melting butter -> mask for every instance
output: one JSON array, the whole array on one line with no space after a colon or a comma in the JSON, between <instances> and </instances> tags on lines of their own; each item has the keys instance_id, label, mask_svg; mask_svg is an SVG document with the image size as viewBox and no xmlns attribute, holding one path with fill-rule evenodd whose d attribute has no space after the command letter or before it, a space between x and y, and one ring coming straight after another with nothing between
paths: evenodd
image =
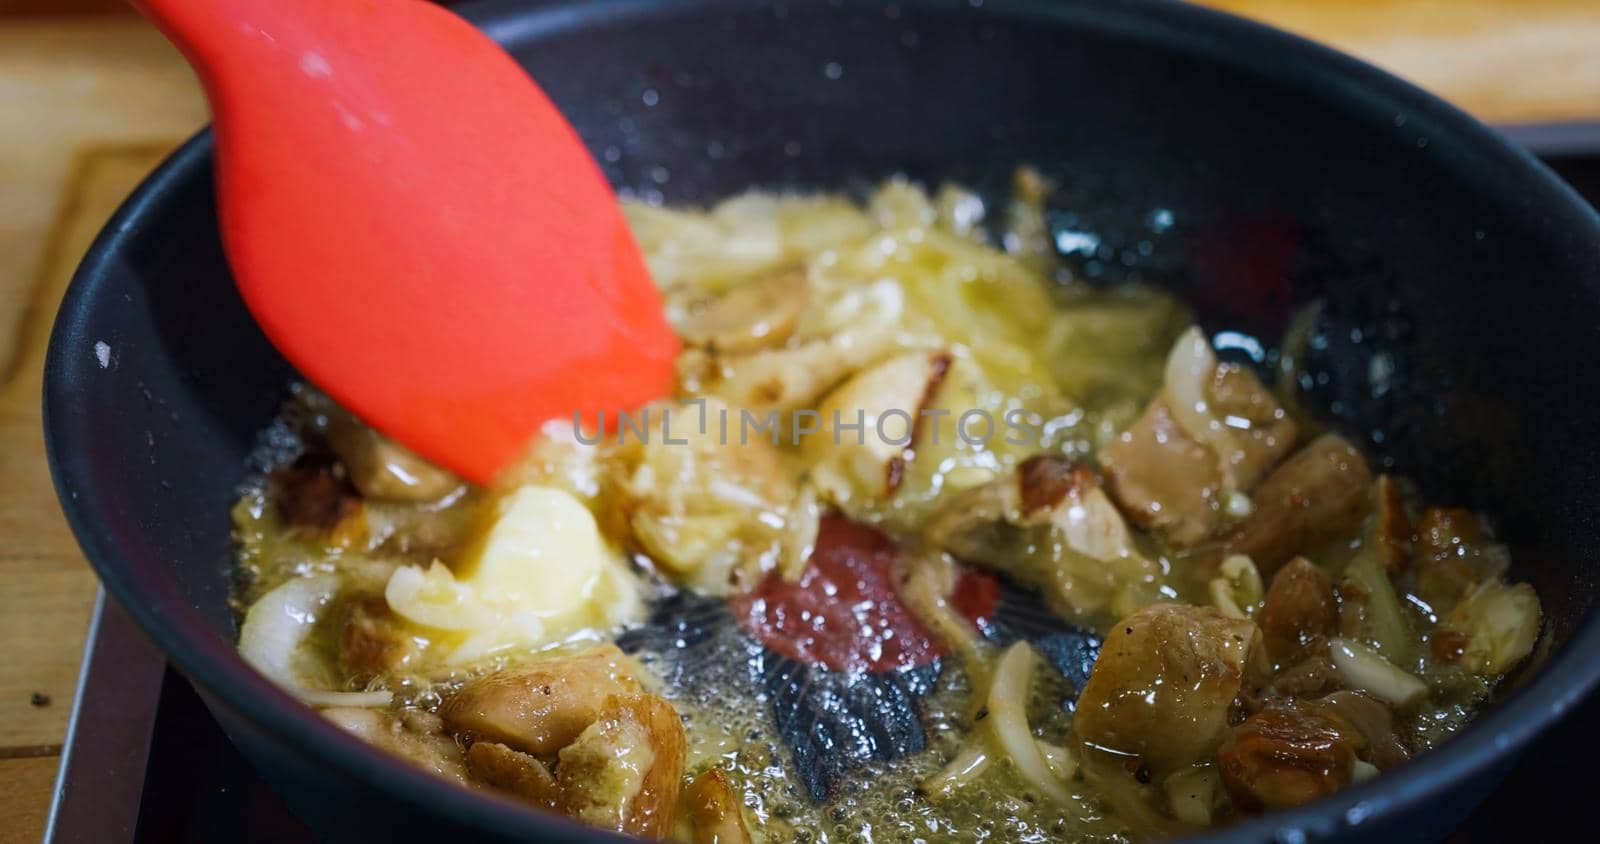
<instances>
[{"instance_id":1,"label":"melting butter","mask_svg":"<svg viewBox=\"0 0 1600 844\"><path fill-rule=\"evenodd\" d=\"M477 541L450 568L436 560L430 567L408 566L395 570L385 588L385 599L393 611L411 623L445 633L458 644L444 661L455 664L470 662L516 648L536 648L611 629L642 615L640 586L620 554L604 540L592 513L573 494L547 486L523 485L504 494L493 504L493 517Z\"/></svg>"}]
</instances>

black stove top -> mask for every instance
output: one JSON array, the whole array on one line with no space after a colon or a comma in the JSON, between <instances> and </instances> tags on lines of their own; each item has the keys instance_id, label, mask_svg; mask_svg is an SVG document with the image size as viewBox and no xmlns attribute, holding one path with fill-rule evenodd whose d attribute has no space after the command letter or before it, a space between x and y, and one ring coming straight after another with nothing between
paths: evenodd
<instances>
[{"instance_id":1,"label":"black stove top","mask_svg":"<svg viewBox=\"0 0 1600 844\"><path fill-rule=\"evenodd\" d=\"M172 670L113 602L101 598L92 629L45 844L156 844L208 844L225 840L242 844L300 844L316 840L270 791L228 741L188 682ZM1594 696L1533 744L1494 794L1447 841L1455 844L1566 839L1591 825L1592 761L1600 756L1600 696ZM1600 147L1600 131L1593 127L1555 127L1563 131L1513 135L1553 151L1546 160L1583 195L1600 205L1600 154L1583 153Z\"/></svg>"}]
</instances>

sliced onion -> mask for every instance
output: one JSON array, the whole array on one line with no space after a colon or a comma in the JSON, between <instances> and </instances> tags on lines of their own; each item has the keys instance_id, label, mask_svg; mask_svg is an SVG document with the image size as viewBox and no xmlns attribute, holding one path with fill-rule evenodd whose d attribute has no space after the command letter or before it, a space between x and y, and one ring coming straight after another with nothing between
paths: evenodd
<instances>
[{"instance_id":1,"label":"sliced onion","mask_svg":"<svg viewBox=\"0 0 1600 844\"><path fill-rule=\"evenodd\" d=\"M949 605L948 597L957 579L953 560L944 553L924 553L916 556L911 562L905 579L898 589L899 597L906 602L914 614L938 636L946 646L957 652L962 658L975 687L981 687L991 668L986 650L972 624Z\"/></svg>"},{"instance_id":2,"label":"sliced onion","mask_svg":"<svg viewBox=\"0 0 1600 844\"><path fill-rule=\"evenodd\" d=\"M392 692L385 690L362 692L343 692L325 691L302 688L291 688L290 691L307 704L320 707L381 708L389 706L393 699Z\"/></svg>"},{"instance_id":3,"label":"sliced onion","mask_svg":"<svg viewBox=\"0 0 1600 844\"><path fill-rule=\"evenodd\" d=\"M1329 643L1329 652L1332 661L1342 678L1354 689L1366 692L1396 706L1402 706L1427 695L1427 686L1422 680L1398 668L1376 651L1362 644L1341 638L1333 638Z\"/></svg>"},{"instance_id":4,"label":"sliced onion","mask_svg":"<svg viewBox=\"0 0 1600 844\"><path fill-rule=\"evenodd\" d=\"M395 613L412 622L439 630L465 632L480 629L488 625L490 620L476 593L467 585L456 580L452 572L436 559L427 569L416 566L401 566L394 570L385 586L385 602Z\"/></svg>"},{"instance_id":5,"label":"sliced onion","mask_svg":"<svg viewBox=\"0 0 1600 844\"><path fill-rule=\"evenodd\" d=\"M1029 783L1054 800L1066 803L1072 798L1063 783L1052 770L1027 722L1025 707L1029 698L1030 685L1035 656L1030 646L1024 641L1019 641L1005 651L996 666L987 697L988 718L986 722L993 740L1004 753L1011 758L1018 770Z\"/></svg>"},{"instance_id":6,"label":"sliced onion","mask_svg":"<svg viewBox=\"0 0 1600 844\"><path fill-rule=\"evenodd\" d=\"M239 652L245 661L283 688L307 703L320 706L379 707L390 704L393 695L387 691L363 692L340 692L311 688L304 678L296 676L295 663L305 644L305 640L322 612L339 592L340 580L331 574L308 577L292 579L265 594L248 610L240 632Z\"/></svg>"},{"instance_id":7,"label":"sliced onion","mask_svg":"<svg viewBox=\"0 0 1600 844\"><path fill-rule=\"evenodd\" d=\"M1225 558L1219 568L1220 577L1212 579L1209 584L1209 590L1214 606L1225 615L1237 619L1247 619L1257 612L1264 597L1263 583L1258 570L1251 558L1245 555L1235 554Z\"/></svg>"},{"instance_id":8,"label":"sliced onion","mask_svg":"<svg viewBox=\"0 0 1600 844\"><path fill-rule=\"evenodd\" d=\"M982 743L971 743L965 747L938 773L930 777L921 784L922 792L933 798L943 797L971 783L987 770L991 762L991 757Z\"/></svg>"},{"instance_id":9,"label":"sliced onion","mask_svg":"<svg viewBox=\"0 0 1600 844\"><path fill-rule=\"evenodd\" d=\"M803 572L812 554L820 526L821 510L815 490L808 484L802 486L788 510L782 539L781 552L778 568L784 578L795 582Z\"/></svg>"},{"instance_id":10,"label":"sliced onion","mask_svg":"<svg viewBox=\"0 0 1600 844\"><path fill-rule=\"evenodd\" d=\"M1036 738L1036 743L1052 772L1060 779L1064 781L1070 780L1077 774L1077 759L1065 748Z\"/></svg>"}]
</instances>

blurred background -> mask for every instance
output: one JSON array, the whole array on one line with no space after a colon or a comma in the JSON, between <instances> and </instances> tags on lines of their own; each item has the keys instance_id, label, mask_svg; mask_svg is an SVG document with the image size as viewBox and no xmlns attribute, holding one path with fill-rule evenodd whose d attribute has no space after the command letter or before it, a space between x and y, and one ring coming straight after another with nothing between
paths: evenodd
<instances>
[{"instance_id":1,"label":"blurred background","mask_svg":"<svg viewBox=\"0 0 1600 844\"><path fill-rule=\"evenodd\" d=\"M0 674L0 843L38 841L44 825L97 584L61 519L43 458L39 416L40 366L54 310L81 254L115 206L163 156L206 121L205 107L189 70L165 41L117 0L0 0L0 538L0 639L8 650ZM1418 83L1530 144L1600 151L1600 0L1205 0L1210 5L1249 16L1336 46Z\"/></svg>"}]
</instances>

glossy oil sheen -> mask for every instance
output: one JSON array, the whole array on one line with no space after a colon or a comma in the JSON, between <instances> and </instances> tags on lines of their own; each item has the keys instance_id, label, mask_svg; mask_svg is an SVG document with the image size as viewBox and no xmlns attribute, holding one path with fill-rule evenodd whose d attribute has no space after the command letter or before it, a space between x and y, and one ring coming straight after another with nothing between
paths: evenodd
<instances>
[{"instance_id":1,"label":"glossy oil sheen","mask_svg":"<svg viewBox=\"0 0 1600 844\"><path fill-rule=\"evenodd\" d=\"M852 188L901 169L916 177L996 185L1016 162L1038 162L1061 178L1073 216L1059 221L1086 277L1140 275L1178 288L1215 323L1273 338L1296 302L1326 296L1310 399L1397 470L1421 479L1426 496L1496 513L1520 570L1545 599L1549 655L1456 740L1386 776L1317 804L1213 833L1234 840L1439 838L1492 786L1516 749L1578 699L1600 672L1600 633L1592 622L1600 507L1600 409L1588 394L1600 343L1600 221L1540 166L1448 107L1375 71L1287 37L1184 5L1136 0L1073 3L948 0L888 2L481 2L463 8L535 74L617 184L667 202L699 202L757 185ZM233 738L328 840L593 841L607 836L485 797L444 789L315 718L244 667L232 649L227 511L254 435L268 422L293 374L257 333L233 290L217 241L206 138L200 137L151 178L97 242L68 295L52 341L46 383L47 434L59 488L73 526L109 589L199 686Z\"/></svg>"}]
</instances>

